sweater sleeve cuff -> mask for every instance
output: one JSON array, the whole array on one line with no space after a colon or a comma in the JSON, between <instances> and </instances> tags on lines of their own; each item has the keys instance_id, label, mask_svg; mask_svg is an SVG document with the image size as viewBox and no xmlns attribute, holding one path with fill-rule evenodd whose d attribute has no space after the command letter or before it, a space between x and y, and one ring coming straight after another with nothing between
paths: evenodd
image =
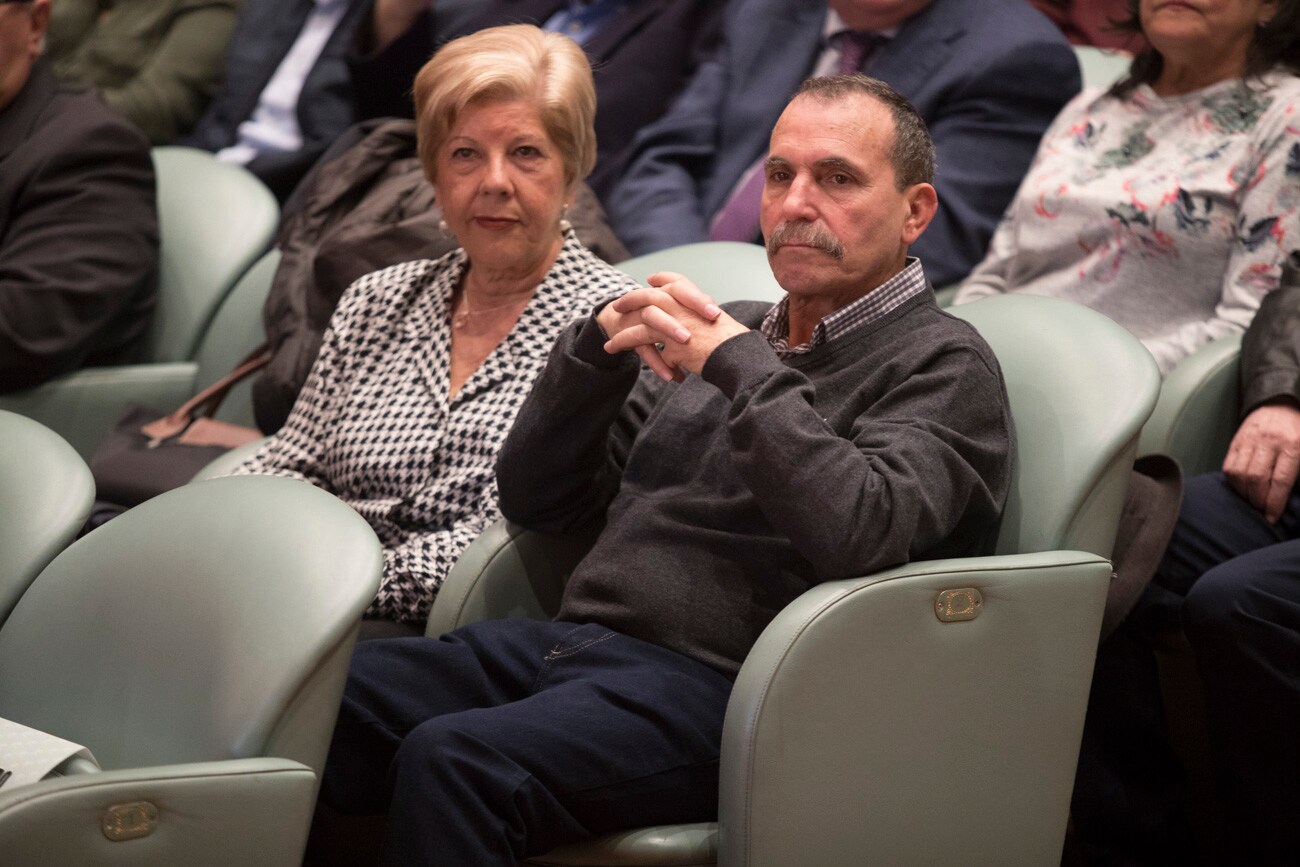
<instances>
[{"instance_id":1,"label":"sweater sleeve cuff","mask_svg":"<svg viewBox=\"0 0 1300 867\"><path fill-rule=\"evenodd\" d=\"M573 344L573 354L580 361L598 369L612 370L635 363L639 361L635 353L627 352L612 354L605 352L604 345L608 339L596 318L606 305L614 300L614 296L598 303L587 318L579 326Z\"/></svg>"},{"instance_id":2,"label":"sweater sleeve cuff","mask_svg":"<svg viewBox=\"0 0 1300 867\"><path fill-rule=\"evenodd\" d=\"M774 372L786 369L767 340L759 330L752 330L730 338L717 346L707 360L701 372L702 378L716 387L730 400L734 400L742 390L765 379Z\"/></svg>"},{"instance_id":3,"label":"sweater sleeve cuff","mask_svg":"<svg viewBox=\"0 0 1300 867\"><path fill-rule=\"evenodd\" d=\"M1267 402L1287 398L1300 402L1300 378L1295 370L1284 368L1276 368L1258 373L1245 385L1241 399L1241 412L1240 416L1243 420L1252 411Z\"/></svg>"}]
</instances>

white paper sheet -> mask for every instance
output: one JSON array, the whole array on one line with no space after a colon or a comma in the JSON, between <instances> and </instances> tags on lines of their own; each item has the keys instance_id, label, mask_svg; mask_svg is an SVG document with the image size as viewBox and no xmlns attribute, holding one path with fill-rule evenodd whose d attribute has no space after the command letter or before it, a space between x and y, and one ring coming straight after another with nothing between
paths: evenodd
<instances>
[{"instance_id":1,"label":"white paper sheet","mask_svg":"<svg viewBox=\"0 0 1300 867\"><path fill-rule=\"evenodd\" d=\"M0 717L0 793L7 792L19 786L39 781L70 758L79 756L95 764L94 758L89 750L80 745Z\"/></svg>"}]
</instances>

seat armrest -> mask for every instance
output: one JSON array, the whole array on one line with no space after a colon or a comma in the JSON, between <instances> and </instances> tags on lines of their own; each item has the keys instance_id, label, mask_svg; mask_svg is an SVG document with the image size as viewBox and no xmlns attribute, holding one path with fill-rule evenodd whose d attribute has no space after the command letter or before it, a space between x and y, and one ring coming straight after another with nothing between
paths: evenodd
<instances>
[{"instance_id":1,"label":"seat armrest","mask_svg":"<svg viewBox=\"0 0 1300 867\"><path fill-rule=\"evenodd\" d=\"M513 617L550 618L558 611L560 599L569 574L590 548L599 532L599 527L560 536L541 534L501 520L489 526L467 547L449 573L435 599L426 628L426 635L435 637L463 625L481 620Z\"/></svg>"},{"instance_id":2,"label":"seat armrest","mask_svg":"<svg viewBox=\"0 0 1300 867\"><path fill-rule=\"evenodd\" d=\"M1059 860L1095 652L1111 565L1101 557L1083 552L1049 552L916 563L867 578L819 584L786 607L765 629L741 669L727 712L722 747L720 864L1054 863ZM941 592L968 588L983 594L974 619L942 623L935 610Z\"/></svg>"},{"instance_id":3,"label":"seat armrest","mask_svg":"<svg viewBox=\"0 0 1300 867\"><path fill-rule=\"evenodd\" d=\"M79 864L143 867L226 867L234 864L264 867L295 867L301 862L312 813L316 777L308 767L285 759L255 758L77 774L14 789L0 795L0 848L6 864L46 867ZM148 833L135 839L110 840L104 826L125 827L151 811L157 815Z\"/></svg>"},{"instance_id":4,"label":"seat armrest","mask_svg":"<svg viewBox=\"0 0 1300 867\"><path fill-rule=\"evenodd\" d=\"M84 459L88 460L113 424L121 417L128 402L137 402L165 413L175 409L193 394L197 366L193 362L164 363L87 368L29 389L0 395L0 408L31 418L54 430L66 439Z\"/></svg>"},{"instance_id":5,"label":"seat armrest","mask_svg":"<svg viewBox=\"0 0 1300 867\"><path fill-rule=\"evenodd\" d=\"M1239 363L1242 335L1234 335L1213 341L1185 358L1164 379L1155 409L1141 432L1139 455L1158 453L1171 455L1179 461L1186 476L1218 470L1237 427L1240 400Z\"/></svg>"}]
</instances>

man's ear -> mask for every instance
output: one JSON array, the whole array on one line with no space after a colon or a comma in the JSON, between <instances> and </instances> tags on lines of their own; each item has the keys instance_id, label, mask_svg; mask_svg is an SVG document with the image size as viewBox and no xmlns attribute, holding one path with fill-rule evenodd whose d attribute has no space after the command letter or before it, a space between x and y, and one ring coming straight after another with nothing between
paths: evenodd
<instances>
[{"instance_id":1,"label":"man's ear","mask_svg":"<svg viewBox=\"0 0 1300 867\"><path fill-rule=\"evenodd\" d=\"M907 188L903 193L908 209L908 215L904 222L902 240L908 245L914 243L929 225L937 210L937 193L930 183L918 183Z\"/></svg>"},{"instance_id":2,"label":"man's ear","mask_svg":"<svg viewBox=\"0 0 1300 867\"><path fill-rule=\"evenodd\" d=\"M33 52L36 57L44 52L46 34L48 29L51 13L51 8L49 0L37 0L31 11L32 19Z\"/></svg>"}]
</instances>

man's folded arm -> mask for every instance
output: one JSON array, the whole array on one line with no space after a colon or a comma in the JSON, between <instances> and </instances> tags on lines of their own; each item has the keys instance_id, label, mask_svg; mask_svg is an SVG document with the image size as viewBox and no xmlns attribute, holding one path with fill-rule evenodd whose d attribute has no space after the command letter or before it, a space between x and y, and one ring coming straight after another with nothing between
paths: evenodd
<instances>
[{"instance_id":1,"label":"man's folded arm","mask_svg":"<svg viewBox=\"0 0 1300 867\"><path fill-rule=\"evenodd\" d=\"M559 337L545 366L524 403L498 457L497 476L501 511L508 520L540 532L566 532L602 519L606 507L618 489L622 468L635 436L662 391L662 383L641 368L636 354L624 352L612 355L604 351L605 336L593 315L573 323Z\"/></svg>"},{"instance_id":2,"label":"man's folded arm","mask_svg":"<svg viewBox=\"0 0 1300 867\"><path fill-rule=\"evenodd\" d=\"M814 384L798 370L783 366L756 331L727 341L714 352L703 375L733 401L728 424L734 460L768 520L810 560L823 580L848 578L906 562L914 555L943 556L976 553L991 536L1010 484L1012 426L1000 377L977 352L968 348L936 349L926 364L909 373L854 421L849 437L840 436L816 410Z\"/></svg>"}]
</instances>

